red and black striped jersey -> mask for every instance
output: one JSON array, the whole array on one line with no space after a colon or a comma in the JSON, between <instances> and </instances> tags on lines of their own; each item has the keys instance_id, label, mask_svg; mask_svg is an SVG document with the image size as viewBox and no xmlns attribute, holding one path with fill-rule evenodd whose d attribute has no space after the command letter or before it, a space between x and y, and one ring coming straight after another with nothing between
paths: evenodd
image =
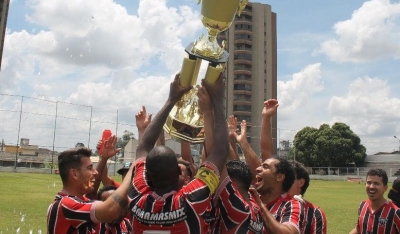
<instances>
[{"instance_id":1,"label":"red and black striped jersey","mask_svg":"<svg viewBox=\"0 0 400 234\"><path fill-rule=\"evenodd\" d=\"M304 208L302 204L291 196L285 193L283 194L273 201L266 205L266 207L272 215L278 222L283 223L287 223L293 225L301 234L301 230L303 230L304 218Z\"/></svg>"},{"instance_id":2,"label":"red and black striped jersey","mask_svg":"<svg viewBox=\"0 0 400 234\"><path fill-rule=\"evenodd\" d=\"M210 233L221 234L248 234L252 233L261 234L263 231L263 222L261 216L260 209L252 195L248 193L250 201L248 202L244 199L238 190L237 185L227 176L221 184L215 196L218 197L218 206L219 212L218 218Z\"/></svg>"},{"instance_id":3,"label":"red and black striped jersey","mask_svg":"<svg viewBox=\"0 0 400 234\"><path fill-rule=\"evenodd\" d=\"M95 223L99 223L94 214L96 203L98 202L89 200L84 197L82 199L74 196L68 196L68 194L62 191L57 194L55 199L48 209L47 214L47 233L50 234L66 233L71 234L81 234L93 233L94 229Z\"/></svg>"},{"instance_id":4,"label":"red and black striped jersey","mask_svg":"<svg viewBox=\"0 0 400 234\"><path fill-rule=\"evenodd\" d=\"M139 159L136 162L134 175L132 181L131 187L128 194L130 202L130 207L133 221L132 225L135 233L157 233L161 234L165 233L169 233L173 234L178 233L190 233L194 234L207 232L204 228L204 221L202 216L211 204L211 195L215 190L218 185L218 170L211 164L200 168L195 178L188 184L178 191L174 191L160 196L153 191L147 183L145 177L145 173L146 169L144 160Z\"/></svg>"},{"instance_id":5,"label":"red and black striped jersey","mask_svg":"<svg viewBox=\"0 0 400 234\"><path fill-rule=\"evenodd\" d=\"M305 222L302 234L326 234L327 232L327 223L326 216L323 210L310 202L306 200L303 200L302 205L303 203L305 214Z\"/></svg>"},{"instance_id":6,"label":"red and black striped jersey","mask_svg":"<svg viewBox=\"0 0 400 234\"><path fill-rule=\"evenodd\" d=\"M121 221L122 222L116 224L102 223L98 223L95 228L96 234L133 234L133 229L129 219L125 218Z\"/></svg>"},{"instance_id":7,"label":"red and black striped jersey","mask_svg":"<svg viewBox=\"0 0 400 234\"><path fill-rule=\"evenodd\" d=\"M358 211L358 215L359 215L356 228L362 234L370 234L374 233L385 234L389 234L400 233L400 212L399 208L389 201L387 201L380 208L373 212L371 208L370 200L366 200L361 202Z\"/></svg>"}]
</instances>

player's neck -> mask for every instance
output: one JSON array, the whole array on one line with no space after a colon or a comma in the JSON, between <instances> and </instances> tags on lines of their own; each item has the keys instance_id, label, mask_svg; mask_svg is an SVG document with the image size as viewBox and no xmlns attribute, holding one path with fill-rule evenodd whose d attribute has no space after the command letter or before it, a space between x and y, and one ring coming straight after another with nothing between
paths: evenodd
<instances>
[{"instance_id":1,"label":"player's neck","mask_svg":"<svg viewBox=\"0 0 400 234\"><path fill-rule=\"evenodd\" d=\"M372 211L374 212L384 205L384 204L386 201L387 200L383 197L380 198L380 199L372 201L370 199L371 207Z\"/></svg>"},{"instance_id":2,"label":"player's neck","mask_svg":"<svg viewBox=\"0 0 400 234\"><path fill-rule=\"evenodd\" d=\"M271 191L267 193L263 194L260 195L261 200L265 205L266 203L266 205L275 200L279 197L284 193L282 190L273 190L275 191Z\"/></svg>"},{"instance_id":3,"label":"player's neck","mask_svg":"<svg viewBox=\"0 0 400 234\"><path fill-rule=\"evenodd\" d=\"M70 196L75 196L80 198L84 197L85 193L80 192L80 190L75 188L71 186L63 186L63 187L62 191L69 195Z\"/></svg>"},{"instance_id":4,"label":"player's neck","mask_svg":"<svg viewBox=\"0 0 400 234\"><path fill-rule=\"evenodd\" d=\"M238 190L241 195L246 202L250 202L249 195L249 194L248 190L239 188Z\"/></svg>"}]
</instances>

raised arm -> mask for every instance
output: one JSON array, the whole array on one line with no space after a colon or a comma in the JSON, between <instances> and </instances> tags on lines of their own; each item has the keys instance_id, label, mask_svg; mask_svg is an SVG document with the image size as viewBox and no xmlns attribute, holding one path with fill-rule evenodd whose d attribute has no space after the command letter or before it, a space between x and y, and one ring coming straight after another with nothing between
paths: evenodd
<instances>
[{"instance_id":1,"label":"raised arm","mask_svg":"<svg viewBox=\"0 0 400 234\"><path fill-rule=\"evenodd\" d=\"M136 125L138 129L138 142L140 142L143 136L145 130L150 123L151 122L152 114L147 114L147 112L145 106L142 106L142 108L135 116L136 121Z\"/></svg>"},{"instance_id":2,"label":"raised arm","mask_svg":"<svg viewBox=\"0 0 400 234\"><path fill-rule=\"evenodd\" d=\"M202 158L202 161L204 161L206 157L210 154L213 144L213 136L214 118L213 105L211 101L211 99L207 90L206 87L202 86L197 86L198 90L197 95L199 99L198 100L199 107L201 112L203 116L204 123L205 139L203 153L204 151L204 158Z\"/></svg>"},{"instance_id":3,"label":"raised arm","mask_svg":"<svg viewBox=\"0 0 400 234\"><path fill-rule=\"evenodd\" d=\"M236 143L236 139L237 133L236 135L237 127L237 118L232 115L228 117L228 125L229 137L230 147L230 151L229 155L228 160L240 160L240 158L237 151Z\"/></svg>"},{"instance_id":4,"label":"raised arm","mask_svg":"<svg viewBox=\"0 0 400 234\"><path fill-rule=\"evenodd\" d=\"M95 182L94 186L94 190L90 193L85 195L87 196L86 197L93 200L96 199L97 195L97 191L99 187L102 180L104 169L106 166L108 159L112 157L118 153L121 149L120 148L116 149L117 137L114 135L104 142L104 146L103 150L102 155L100 155L98 163L96 169L98 172Z\"/></svg>"},{"instance_id":5,"label":"raised arm","mask_svg":"<svg viewBox=\"0 0 400 234\"><path fill-rule=\"evenodd\" d=\"M214 84L210 84L203 80L202 81L202 86L206 88L211 99L213 107L214 119L213 136L213 140L212 149L209 155L206 160L214 164L218 169L221 172L225 164L229 151L228 129L224 113L224 105L223 105L225 85L223 81L224 77L222 73L218 79Z\"/></svg>"},{"instance_id":6,"label":"raised arm","mask_svg":"<svg viewBox=\"0 0 400 234\"><path fill-rule=\"evenodd\" d=\"M182 159L190 163L190 169L192 173L192 177L194 175L196 171L196 167L193 163L191 150L190 143L184 140L181 140L181 155Z\"/></svg>"},{"instance_id":7,"label":"raised arm","mask_svg":"<svg viewBox=\"0 0 400 234\"><path fill-rule=\"evenodd\" d=\"M169 96L165 104L150 123L144 132L142 139L139 143L137 150L136 159L147 156L148 154L153 148L163 128L163 126L167 118L169 113L172 109L175 103L180 100L182 96L192 88L192 86L184 87L179 86L179 72L175 77L174 81L172 83L171 81Z\"/></svg>"},{"instance_id":8,"label":"raised arm","mask_svg":"<svg viewBox=\"0 0 400 234\"><path fill-rule=\"evenodd\" d=\"M245 159L246 162L249 166L252 174L253 180L254 183L255 181L256 169L261 165L261 161L257 155L251 147L247 140L247 124L245 120L244 119L241 123L241 131L240 135L236 135L236 139L240 146L243 152Z\"/></svg>"},{"instance_id":9,"label":"raised arm","mask_svg":"<svg viewBox=\"0 0 400 234\"><path fill-rule=\"evenodd\" d=\"M106 165L103 170L102 177L101 176L101 181L103 185L103 186L110 185L114 185L116 183L108 174L108 169L107 165ZM100 152L100 147L103 143L101 139L100 139L97 144L96 147L97 151Z\"/></svg>"},{"instance_id":10,"label":"raised arm","mask_svg":"<svg viewBox=\"0 0 400 234\"><path fill-rule=\"evenodd\" d=\"M273 99L268 100L264 102L264 107L262 111L261 135L260 137L261 155L262 161L264 161L269 158L273 157L273 140L271 134L271 120L272 116L276 114L277 109L279 105L277 100Z\"/></svg>"},{"instance_id":11,"label":"raised arm","mask_svg":"<svg viewBox=\"0 0 400 234\"><path fill-rule=\"evenodd\" d=\"M103 223L113 223L118 220L125 216L128 210L128 201L127 196L132 176L132 170L135 164L132 164L127 174L119 188L108 198L104 202L100 201L96 204L95 209L95 213L96 219Z\"/></svg>"}]
</instances>

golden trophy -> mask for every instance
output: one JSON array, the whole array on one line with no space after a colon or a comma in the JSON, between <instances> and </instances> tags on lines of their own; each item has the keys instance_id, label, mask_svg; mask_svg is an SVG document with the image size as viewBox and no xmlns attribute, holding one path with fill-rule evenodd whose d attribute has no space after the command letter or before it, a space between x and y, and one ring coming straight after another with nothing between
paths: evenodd
<instances>
[{"instance_id":1,"label":"golden trophy","mask_svg":"<svg viewBox=\"0 0 400 234\"><path fill-rule=\"evenodd\" d=\"M224 50L224 46L225 42L222 42L222 48L217 41L217 35L221 32L227 30L231 25L234 19L236 12L239 16L249 0L199 0L199 5L202 1L201 11L203 24L207 30L208 34L207 36L202 35L199 40L191 43L185 48L187 54L184 58L180 74L180 85L184 87L190 85L194 86L197 82L197 78L202 60L205 60L209 62L205 76L206 81L210 83L214 83L224 69L229 56L229 53ZM204 142L204 124L203 117L199 109L197 102L196 87L188 93L184 95L180 101L178 101L171 111L164 126L164 130L172 136L189 142L195 144Z\"/></svg>"}]
</instances>

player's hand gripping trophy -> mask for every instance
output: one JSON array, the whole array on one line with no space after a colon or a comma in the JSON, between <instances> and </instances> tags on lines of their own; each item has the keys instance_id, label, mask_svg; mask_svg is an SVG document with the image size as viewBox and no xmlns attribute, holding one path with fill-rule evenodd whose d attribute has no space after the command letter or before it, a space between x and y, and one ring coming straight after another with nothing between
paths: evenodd
<instances>
[{"instance_id":1,"label":"player's hand gripping trophy","mask_svg":"<svg viewBox=\"0 0 400 234\"><path fill-rule=\"evenodd\" d=\"M206 81L210 83L214 83L222 72L228 59L229 55L224 49L224 41L222 48L217 41L217 35L221 32L227 30L231 25L234 19L236 12L239 16L249 0L198 0L201 5L202 22L208 32L207 36L201 36L199 40L189 44L185 50L187 54L184 58L180 74L180 85L184 87L196 84L198 74L202 60L205 60L209 62L205 77ZM174 137L193 143L200 143L204 141L204 127L203 118L197 103L196 89L192 89L189 93L185 94L179 102L178 101L171 111L164 126L165 131Z\"/></svg>"}]
</instances>

